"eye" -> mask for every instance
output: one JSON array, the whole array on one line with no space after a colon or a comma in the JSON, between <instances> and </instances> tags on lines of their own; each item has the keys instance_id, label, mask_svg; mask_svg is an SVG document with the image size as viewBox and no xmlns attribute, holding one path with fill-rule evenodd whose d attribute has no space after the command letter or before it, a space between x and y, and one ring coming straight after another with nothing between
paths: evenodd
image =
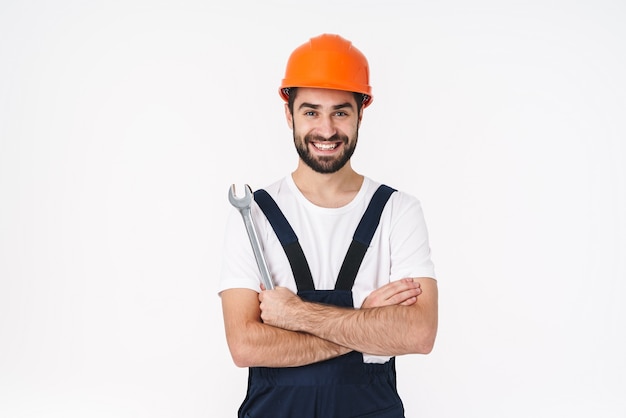
<instances>
[{"instance_id":1,"label":"eye","mask_svg":"<svg viewBox=\"0 0 626 418\"><path fill-rule=\"evenodd\" d=\"M316 112L314 111L307 111L303 114L306 116L315 116L316 114Z\"/></svg>"},{"instance_id":2,"label":"eye","mask_svg":"<svg viewBox=\"0 0 626 418\"><path fill-rule=\"evenodd\" d=\"M342 111L337 111L335 114L335 115L340 117L344 117L348 115L346 112Z\"/></svg>"}]
</instances>

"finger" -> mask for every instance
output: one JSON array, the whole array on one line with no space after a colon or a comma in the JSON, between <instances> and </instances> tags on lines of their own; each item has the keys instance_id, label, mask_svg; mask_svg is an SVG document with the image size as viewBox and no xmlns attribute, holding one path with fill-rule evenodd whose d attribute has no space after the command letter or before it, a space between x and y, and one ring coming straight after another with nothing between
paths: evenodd
<instances>
[{"instance_id":1,"label":"finger","mask_svg":"<svg viewBox=\"0 0 626 418\"><path fill-rule=\"evenodd\" d=\"M404 291L395 294L388 300L392 304L401 304L408 300L413 298L417 298L421 293L421 289L415 288L411 289L408 289Z\"/></svg>"},{"instance_id":2,"label":"finger","mask_svg":"<svg viewBox=\"0 0 626 418\"><path fill-rule=\"evenodd\" d=\"M421 288L418 282L413 282L412 279L405 279L390 283L383 291L382 296L386 299L394 299L393 302L395 303L399 303L398 298L404 298L408 294L417 296L421 292Z\"/></svg>"},{"instance_id":3,"label":"finger","mask_svg":"<svg viewBox=\"0 0 626 418\"><path fill-rule=\"evenodd\" d=\"M417 288L416 283L409 279L402 279L402 280L391 282L380 288L375 291L378 295L380 297L384 299L388 299L396 294L407 290Z\"/></svg>"}]
</instances>

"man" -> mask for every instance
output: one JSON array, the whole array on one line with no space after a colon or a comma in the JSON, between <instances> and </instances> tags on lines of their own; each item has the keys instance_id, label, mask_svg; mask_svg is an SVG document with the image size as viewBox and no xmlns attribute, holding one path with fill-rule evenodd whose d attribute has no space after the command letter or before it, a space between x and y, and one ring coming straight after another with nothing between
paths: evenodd
<instances>
[{"instance_id":1,"label":"man","mask_svg":"<svg viewBox=\"0 0 626 418\"><path fill-rule=\"evenodd\" d=\"M235 210L228 223L220 289L227 340L235 365L250 368L247 395L239 411L239 417L361 417L396 418L404 416L404 409L396 389L395 356L414 353L428 354L433 347L437 328L437 289L424 218L419 201L411 196L375 182L352 169L350 159L355 149L364 109L372 103L368 64L365 56L348 41L340 36L325 34L311 39L291 53L279 94L285 101L285 113L299 158L295 172L256 193L252 212L275 289L267 291L260 286L260 275L241 219Z\"/></svg>"}]
</instances>

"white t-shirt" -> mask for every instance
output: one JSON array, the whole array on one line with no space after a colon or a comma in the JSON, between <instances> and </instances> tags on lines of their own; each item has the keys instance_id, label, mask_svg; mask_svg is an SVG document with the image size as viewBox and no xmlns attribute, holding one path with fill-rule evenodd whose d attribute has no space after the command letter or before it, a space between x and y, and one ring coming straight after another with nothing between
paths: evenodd
<instances>
[{"instance_id":1,"label":"white t-shirt","mask_svg":"<svg viewBox=\"0 0 626 418\"><path fill-rule=\"evenodd\" d=\"M325 208L314 205L303 196L290 175L264 188L276 202L296 234L310 268L316 290L333 290L340 269L356 228L379 184L366 177L359 192L351 202L341 208ZM352 290L355 309L359 308L367 296L374 290L392 281L408 277L435 277L434 266L431 260L427 229L420 203L414 196L398 191L392 194L384 209L377 229L363 260ZM234 208L227 221L219 292L232 288L248 288L260 292L261 278L244 224L238 211ZM289 288L295 293L297 289L291 268L283 249L269 222L255 202L251 210L268 268L275 285ZM386 357L364 355L364 362L384 362L390 358Z\"/></svg>"}]
</instances>

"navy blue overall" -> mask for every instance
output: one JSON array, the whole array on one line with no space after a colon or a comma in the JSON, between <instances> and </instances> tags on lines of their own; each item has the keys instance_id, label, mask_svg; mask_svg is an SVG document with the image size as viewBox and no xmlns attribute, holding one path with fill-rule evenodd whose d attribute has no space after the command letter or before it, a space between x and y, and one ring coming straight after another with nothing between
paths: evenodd
<instances>
[{"instance_id":1,"label":"navy blue overall","mask_svg":"<svg viewBox=\"0 0 626 418\"><path fill-rule=\"evenodd\" d=\"M253 367L249 370L247 395L239 410L238 418L404 418L404 409L396 389L395 357L384 364L363 363L362 353L354 351L339 357L301 367L281 368ZM340 270L334 290L315 290L309 267L295 233L273 199L262 189L255 192L254 197L276 233L289 261L295 278L299 296L305 300L353 308L352 288L360 265L379 223L383 209L394 190L382 184L375 193L355 232L350 246Z\"/></svg>"}]
</instances>

